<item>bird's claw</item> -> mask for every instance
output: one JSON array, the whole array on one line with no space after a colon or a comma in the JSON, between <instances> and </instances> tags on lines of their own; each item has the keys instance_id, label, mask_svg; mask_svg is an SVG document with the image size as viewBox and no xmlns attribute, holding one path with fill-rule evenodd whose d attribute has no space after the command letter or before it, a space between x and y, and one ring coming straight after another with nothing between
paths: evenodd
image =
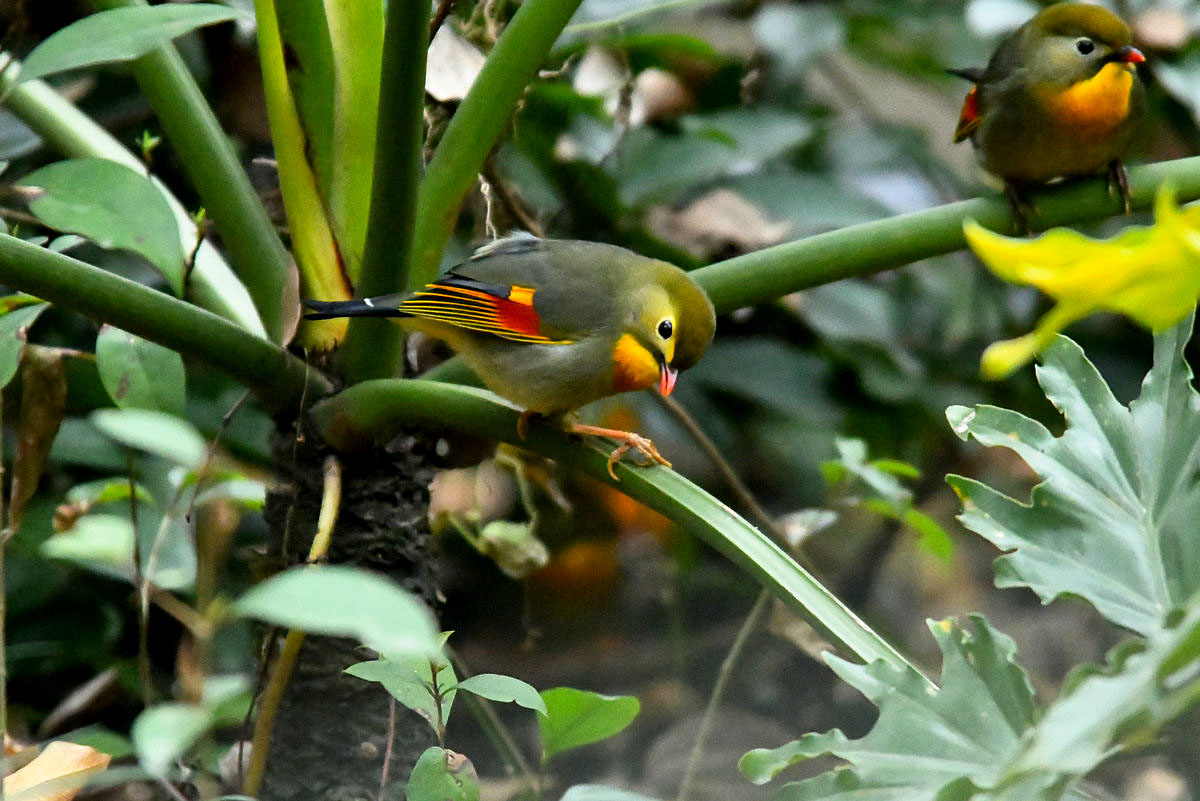
<instances>
[{"instance_id":1,"label":"bird's claw","mask_svg":"<svg viewBox=\"0 0 1200 801\"><path fill-rule=\"evenodd\" d=\"M1005 195L1017 235L1027 235L1030 231L1028 220L1030 216L1038 214L1036 210L1030 201L1023 197L1018 188L1013 183L1005 183Z\"/></svg>"},{"instance_id":2,"label":"bird's claw","mask_svg":"<svg viewBox=\"0 0 1200 801\"><path fill-rule=\"evenodd\" d=\"M1109 165L1107 187L1109 195L1113 194L1114 189L1118 192L1122 200L1124 214L1128 216L1131 212L1131 192L1128 180L1128 175L1120 160L1113 160Z\"/></svg>"},{"instance_id":3,"label":"bird's claw","mask_svg":"<svg viewBox=\"0 0 1200 801\"><path fill-rule=\"evenodd\" d=\"M647 460L645 464L647 465L656 463L669 468L672 464L660 454L651 440L633 432L619 432L623 434L623 438L614 437L622 440L620 445L611 452L607 462L607 471L614 481L620 481L613 468L629 450L635 450Z\"/></svg>"},{"instance_id":4,"label":"bird's claw","mask_svg":"<svg viewBox=\"0 0 1200 801\"><path fill-rule=\"evenodd\" d=\"M650 439L634 432L575 423L569 430L576 434L597 436L617 441L619 445L610 453L606 467L611 478L615 481L619 481L614 468L624 455L633 450L646 459L645 465L658 464L669 468L672 464L662 456Z\"/></svg>"}]
</instances>

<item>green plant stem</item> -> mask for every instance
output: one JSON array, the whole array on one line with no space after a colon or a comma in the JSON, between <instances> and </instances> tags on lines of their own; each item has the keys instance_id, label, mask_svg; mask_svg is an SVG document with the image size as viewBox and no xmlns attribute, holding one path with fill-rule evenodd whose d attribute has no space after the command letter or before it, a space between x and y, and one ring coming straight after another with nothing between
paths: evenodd
<instances>
[{"instance_id":1,"label":"green plant stem","mask_svg":"<svg viewBox=\"0 0 1200 801\"><path fill-rule=\"evenodd\" d=\"M527 85L533 80L558 36L580 4L581 0L528 0L522 3L491 51L483 68L451 120L429 165L420 189L409 286L418 287L436 277L444 247L452 232L461 203L507 124Z\"/></svg>"},{"instance_id":2,"label":"green plant stem","mask_svg":"<svg viewBox=\"0 0 1200 801\"><path fill-rule=\"evenodd\" d=\"M706 744L716 720L717 712L737 666L745 652L752 636L762 624L771 608L771 593L764 588L759 594L751 610L740 627L728 653L721 664L715 684L698 725L695 742L689 754L677 792L675 801L689 801L692 797L692 788L703 757Z\"/></svg>"},{"instance_id":3,"label":"green plant stem","mask_svg":"<svg viewBox=\"0 0 1200 801\"><path fill-rule=\"evenodd\" d=\"M335 447L351 449L386 439L402 425L452 429L508 442L553 459L566 466L612 486L665 515L731 559L803 617L835 647L866 662L882 659L901 669L915 669L896 649L869 627L767 537L718 500L668 468L643 468L623 462L615 466L620 481L614 484L606 472L608 450L581 446L559 430L547 425L532 425L524 441L517 433L518 410L485 391L422 380L381 379L359 383L315 406L312 413L322 435Z\"/></svg>"},{"instance_id":4,"label":"green plant stem","mask_svg":"<svg viewBox=\"0 0 1200 801\"><path fill-rule=\"evenodd\" d=\"M295 275L288 256L229 141L189 71L172 44L164 44L132 63L132 70L189 175L232 258L233 266L254 301L270 341L279 343L284 340L285 304L294 297ZM97 9L148 5L144 0L91 0Z\"/></svg>"},{"instance_id":5,"label":"green plant stem","mask_svg":"<svg viewBox=\"0 0 1200 801\"><path fill-rule=\"evenodd\" d=\"M3 104L40 136L52 149L70 158L105 158L144 174L146 165L105 130L45 82L36 80L9 87L17 70L10 70L0 77L0 93L8 91ZM265 337L266 333L254 304L244 286L212 243L205 241L196 249L187 289L189 297L200 306L238 323L251 332ZM197 240L197 227L187 210L162 183L149 175L172 209L180 229L181 241L192 247ZM0 62L7 56L0 51Z\"/></svg>"},{"instance_id":6,"label":"green plant stem","mask_svg":"<svg viewBox=\"0 0 1200 801\"><path fill-rule=\"evenodd\" d=\"M870 274L966 248L961 223L969 218L994 231L1009 231L1011 226L1007 205L1000 195L957 202L857 225L770 247L695 270L690 274L707 290L719 313L773 300L789 293L849 277ZM1042 229L1100 219L1121 212L1121 200L1107 192L1105 180L1099 178L1072 182L1028 194L1038 213L1030 219L1031 228ZM1200 198L1200 156L1141 166L1128 171L1134 209L1149 209L1159 186L1165 182L1173 186L1181 203Z\"/></svg>"},{"instance_id":7,"label":"green plant stem","mask_svg":"<svg viewBox=\"0 0 1200 801\"><path fill-rule=\"evenodd\" d=\"M390 0L386 14L370 208L363 258L356 293L361 298L402 291L407 285L421 166L425 73L430 4L427 0ZM359 318L350 320L347 335L338 353L340 370L349 382L395 375L401 361L403 335L401 329L382 319Z\"/></svg>"},{"instance_id":8,"label":"green plant stem","mask_svg":"<svg viewBox=\"0 0 1200 801\"><path fill-rule=\"evenodd\" d=\"M62 254L56 253L7 235L0 235L0 283L120 328L207 363L255 391L263 405L275 413L296 409L307 386L310 397L320 396L331 389L326 378L279 347L210 312Z\"/></svg>"}]
</instances>

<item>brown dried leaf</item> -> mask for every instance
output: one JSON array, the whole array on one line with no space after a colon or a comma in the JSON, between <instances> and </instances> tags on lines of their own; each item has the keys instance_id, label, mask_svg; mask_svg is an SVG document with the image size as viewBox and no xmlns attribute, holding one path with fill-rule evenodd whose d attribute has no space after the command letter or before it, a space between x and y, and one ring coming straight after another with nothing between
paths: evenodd
<instances>
[{"instance_id":1,"label":"brown dried leaf","mask_svg":"<svg viewBox=\"0 0 1200 801\"><path fill-rule=\"evenodd\" d=\"M732 190L718 189L702 197L679 212L660 207L650 210L649 225L656 235L693 253L701 259L731 251L741 253L755 250L775 244L783 240L791 229L791 223L770 221L760 209Z\"/></svg>"},{"instance_id":2,"label":"brown dried leaf","mask_svg":"<svg viewBox=\"0 0 1200 801\"><path fill-rule=\"evenodd\" d=\"M27 345L21 365L22 393L17 445L10 499L9 525L14 531L18 528L28 501L35 491L44 467L47 456L65 414L67 386L65 371L59 350Z\"/></svg>"},{"instance_id":3,"label":"brown dried leaf","mask_svg":"<svg viewBox=\"0 0 1200 801\"><path fill-rule=\"evenodd\" d=\"M90 747L61 741L48 744L32 762L5 778L3 784L5 793L10 801L72 801L88 777L108 767L110 756Z\"/></svg>"}]
</instances>

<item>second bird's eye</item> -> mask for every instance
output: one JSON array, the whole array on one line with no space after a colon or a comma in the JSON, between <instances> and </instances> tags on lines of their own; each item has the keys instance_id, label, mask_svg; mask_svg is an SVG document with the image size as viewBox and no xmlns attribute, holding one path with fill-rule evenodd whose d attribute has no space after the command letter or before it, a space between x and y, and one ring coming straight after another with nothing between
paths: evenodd
<instances>
[{"instance_id":1,"label":"second bird's eye","mask_svg":"<svg viewBox=\"0 0 1200 801\"><path fill-rule=\"evenodd\" d=\"M1078 52L1083 55L1089 55L1095 50L1095 44L1091 39L1084 37L1076 40L1075 45Z\"/></svg>"},{"instance_id":2,"label":"second bird's eye","mask_svg":"<svg viewBox=\"0 0 1200 801\"><path fill-rule=\"evenodd\" d=\"M669 339L673 333L673 323L669 320L662 320L657 327L657 332L660 337L665 340Z\"/></svg>"}]
</instances>

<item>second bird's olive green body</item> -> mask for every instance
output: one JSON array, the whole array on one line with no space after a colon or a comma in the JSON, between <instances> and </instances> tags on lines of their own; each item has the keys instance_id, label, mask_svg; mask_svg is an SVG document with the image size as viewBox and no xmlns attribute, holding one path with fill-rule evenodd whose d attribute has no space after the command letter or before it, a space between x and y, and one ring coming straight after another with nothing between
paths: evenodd
<instances>
[{"instance_id":1,"label":"second bird's olive green body","mask_svg":"<svg viewBox=\"0 0 1200 801\"><path fill-rule=\"evenodd\" d=\"M968 114L965 106L958 139L970 137L985 169L1015 185L1043 183L1055 178L1092 174L1116 164L1132 147L1145 116L1144 90L1133 65L1144 59L1131 45L1130 27L1105 9L1081 3L1061 3L1047 7L1003 40L983 71L957 71L976 81L977 124L964 127Z\"/></svg>"}]
</instances>

